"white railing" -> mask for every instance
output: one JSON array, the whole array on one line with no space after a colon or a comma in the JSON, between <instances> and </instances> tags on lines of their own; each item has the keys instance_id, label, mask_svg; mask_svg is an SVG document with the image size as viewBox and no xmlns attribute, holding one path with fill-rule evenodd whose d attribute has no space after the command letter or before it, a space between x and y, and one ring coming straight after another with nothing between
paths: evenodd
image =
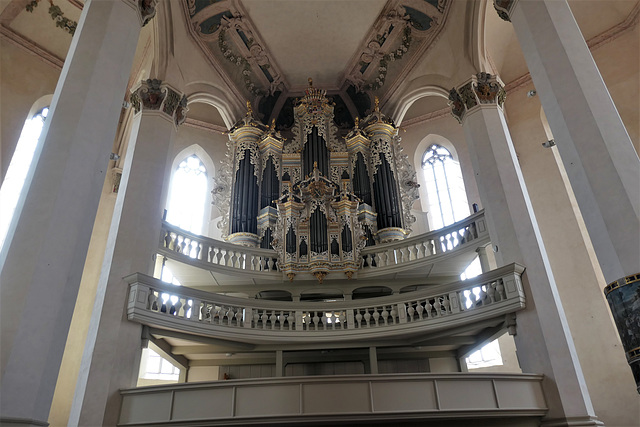
<instances>
[{"instance_id":1,"label":"white railing","mask_svg":"<svg viewBox=\"0 0 640 427\"><path fill-rule=\"evenodd\" d=\"M277 253L270 249L252 248L229 243L190 233L162 220L162 226L159 247L159 252L165 256L207 269L233 273L233 274L246 273L253 275L273 276L273 278L281 278L282 274L277 271Z\"/></svg>"},{"instance_id":2,"label":"white railing","mask_svg":"<svg viewBox=\"0 0 640 427\"><path fill-rule=\"evenodd\" d=\"M400 266L404 269L439 255L453 253L471 246L476 247L489 242L489 236L483 211L479 211L463 220L443 228L399 241L367 247L362 251L363 261L359 277L375 271L387 271L396 266Z\"/></svg>"},{"instance_id":3,"label":"white railing","mask_svg":"<svg viewBox=\"0 0 640 427\"><path fill-rule=\"evenodd\" d=\"M424 290L385 297L348 301L311 303L307 302L282 302L230 297L183 287L177 287L138 273L126 278L130 285L128 319L154 327L180 329L190 333L237 339L240 333L247 339L277 341L292 338L304 339L337 340L370 337L374 335L386 336L397 332L437 330L460 326L514 312L524 307L524 296L520 276L524 268L515 263L467 280L445 285L437 285Z\"/></svg>"},{"instance_id":4,"label":"white railing","mask_svg":"<svg viewBox=\"0 0 640 427\"><path fill-rule=\"evenodd\" d=\"M463 220L441 229L399 241L364 248L362 252L362 264L357 276L363 278L375 276L401 269L405 272L413 268L419 268L426 263L435 263L441 258L455 255L465 251L474 250L490 241L483 210ZM163 221L159 245L159 253L172 259L213 271L219 271L223 273L255 276L272 279L282 279L282 275L277 268L278 255L274 250L245 247L193 234Z\"/></svg>"},{"instance_id":5,"label":"white railing","mask_svg":"<svg viewBox=\"0 0 640 427\"><path fill-rule=\"evenodd\" d=\"M365 424L395 420L432 421L433 425L448 424L447 420L458 420L457 425L539 425L539 419L547 413L547 406L542 389L543 376L530 374L474 373L430 374L412 373L411 374L347 375L316 377L281 377L249 380L233 380L144 387L121 391L122 401L118 426L212 425L287 425L293 423L300 425L311 422L327 425L347 421Z\"/></svg>"}]
</instances>

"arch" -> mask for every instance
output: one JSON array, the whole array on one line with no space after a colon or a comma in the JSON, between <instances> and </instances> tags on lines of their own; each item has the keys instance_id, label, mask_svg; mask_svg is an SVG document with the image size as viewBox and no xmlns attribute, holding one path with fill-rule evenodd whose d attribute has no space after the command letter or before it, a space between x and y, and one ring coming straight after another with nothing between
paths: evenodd
<instances>
[{"instance_id":1,"label":"arch","mask_svg":"<svg viewBox=\"0 0 640 427\"><path fill-rule=\"evenodd\" d=\"M449 91L440 86L432 85L426 85L410 91L401 97L397 104L397 105L392 114L392 117L395 123L399 126L410 107L418 100L423 97L432 96L440 97L448 99L449 95Z\"/></svg>"},{"instance_id":2,"label":"arch","mask_svg":"<svg viewBox=\"0 0 640 427\"><path fill-rule=\"evenodd\" d=\"M466 15L467 24L466 26L469 30L466 43L467 54L474 68L478 71L488 72L492 74L498 74L489 58L486 46L486 35L485 31L487 18L487 13L496 13L493 7L493 2L486 0L479 0L472 2L467 2L467 17Z\"/></svg>"},{"instance_id":3,"label":"arch","mask_svg":"<svg viewBox=\"0 0 640 427\"><path fill-rule=\"evenodd\" d=\"M227 128L230 129L236 121L235 118L241 115L242 107L230 101L223 91L216 87L206 82L193 82L186 85L185 92L188 104L199 102L213 106L218 110Z\"/></svg>"},{"instance_id":4,"label":"arch","mask_svg":"<svg viewBox=\"0 0 640 427\"><path fill-rule=\"evenodd\" d=\"M215 176L215 167L211 158L205 150L198 144L194 144L181 150L173 159L170 170L170 177L167 197L165 206L168 210L172 194L175 172L182 161L192 156L196 156L202 163L206 169L207 177L206 181L207 189L205 197L203 219L202 234L207 234L210 227L210 223L214 218L214 212L212 208L213 201L212 194L214 183L212 177Z\"/></svg>"}]
</instances>

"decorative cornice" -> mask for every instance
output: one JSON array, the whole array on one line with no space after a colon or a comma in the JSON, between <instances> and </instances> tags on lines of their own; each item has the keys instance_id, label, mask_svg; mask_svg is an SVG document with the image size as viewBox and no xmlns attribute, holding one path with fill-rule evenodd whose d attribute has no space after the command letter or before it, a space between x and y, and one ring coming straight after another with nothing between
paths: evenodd
<instances>
[{"instance_id":1,"label":"decorative cornice","mask_svg":"<svg viewBox=\"0 0 640 427\"><path fill-rule=\"evenodd\" d=\"M187 104L187 99L185 95L178 92L167 84L158 79L149 79L141 82L131 93L130 100L136 115L143 110L160 111L172 119L175 125L179 126L186 120Z\"/></svg>"},{"instance_id":2,"label":"decorative cornice","mask_svg":"<svg viewBox=\"0 0 640 427\"><path fill-rule=\"evenodd\" d=\"M511 22L510 15L514 8L518 0L493 0L495 10L500 18L508 22Z\"/></svg>"},{"instance_id":3,"label":"decorative cornice","mask_svg":"<svg viewBox=\"0 0 640 427\"><path fill-rule=\"evenodd\" d=\"M143 27L148 23L149 23L156 13L156 7L159 0L137 0L137 8L138 14L141 24Z\"/></svg>"},{"instance_id":4,"label":"decorative cornice","mask_svg":"<svg viewBox=\"0 0 640 427\"><path fill-rule=\"evenodd\" d=\"M503 84L498 77L487 73L481 72L474 76L467 82L460 87L451 89L449 99L453 116L461 123L462 123L466 114L482 105L495 105L501 108L507 95Z\"/></svg>"},{"instance_id":5,"label":"decorative cornice","mask_svg":"<svg viewBox=\"0 0 640 427\"><path fill-rule=\"evenodd\" d=\"M9 28L3 25L0 25L0 36L1 38L10 42L16 46L34 55L47 64L58 70L62 69L64 62L65 61L28 39Z\"/></svg>"}]
</instances>

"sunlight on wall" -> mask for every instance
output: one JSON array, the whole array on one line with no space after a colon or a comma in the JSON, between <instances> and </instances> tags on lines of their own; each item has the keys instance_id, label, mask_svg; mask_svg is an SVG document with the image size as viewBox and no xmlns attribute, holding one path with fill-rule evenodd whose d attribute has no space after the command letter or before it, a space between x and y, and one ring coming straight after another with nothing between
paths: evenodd
<instances>
[{"instance_id":1,"label":"sunlight on wall","mask_svg":"<svg viewBox=\"0 0 640 427\"><path fill-rule=\"evenodd\" d=\"M10 224L26 179L38 142L49 108L45 107L31 118L26 121L22 131L4 180L0 189L0 251L4 244Z\"/></svg>"}]
</instances>

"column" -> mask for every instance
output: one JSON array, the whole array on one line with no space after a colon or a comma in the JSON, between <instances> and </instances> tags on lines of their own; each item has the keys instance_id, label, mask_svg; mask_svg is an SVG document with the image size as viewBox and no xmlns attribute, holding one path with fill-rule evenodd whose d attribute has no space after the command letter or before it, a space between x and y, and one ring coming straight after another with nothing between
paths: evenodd
<instances>
[{"instance_id":1,"label":"column","mask_svg":"<svg viewBox=\"0 0 640 427\"><path fill-rule=\"evenodd\" d=\"M566 0L541 0L537 1L493 0L502 19L511 20L548 121L607 283L611 283L640 272L640 192L637 187L640 180L640 161L592 56Z\"/></svg>"},{"instance_id":2,"label":"column","mask_svg":"<svg viewBox=\"0 0 640 427\"><path fill-rule=\"evenodd\" d=\"M0 310L2 374L0 397L0 419L3 425L43 425L47 420L79 286L92 229L114 139L141 26L153 16L155 1L139 9L138 2L118 0L114 1L88 1L85 5L54 94L48 118L0 257Z\"/></svg>"},{"instance_id":3,"label":"column","mask_svg":"<svg viewBox=\"0 0 640 427\"><path fill-rule=\"evenodd\" d=\"M492 243L497 250L495 255L498 266L516 262L526 266L522 281L527 300L525 309L517 313L517 334L515 338L520 365L525 372L544 374L543 387L550 409L542 424L559 425L602 425L595 415L579 363L548 259L502 110L505 92L501 82L495 77L485 73L480 73L469 81L450 92L450 103L454 116L462 123L485 212Z\"/></svg>"},{"instance_id":4,"label":"column","mask_svg":"<svg viewBox=\"0 0 640 427\"><path fill-rule=\"evenodd\" d=\"M128 286L122 278L136 272L152 274L155 263L154 259L160 234L165 195L169 177L165 172L169 161L168 156L177 132L177 127L185 120L186 106L186 97L167 84L155 79L144 82L132 92L131 102L135 112L130 139L128 143L122 177L109 234L102 270L97 289L97 294L70 414L69 425L117 425L120 405L119 389L135 387L141 354L142 325L128 321L124 309L128 294Z\"/></svg>"}]
</instances>

